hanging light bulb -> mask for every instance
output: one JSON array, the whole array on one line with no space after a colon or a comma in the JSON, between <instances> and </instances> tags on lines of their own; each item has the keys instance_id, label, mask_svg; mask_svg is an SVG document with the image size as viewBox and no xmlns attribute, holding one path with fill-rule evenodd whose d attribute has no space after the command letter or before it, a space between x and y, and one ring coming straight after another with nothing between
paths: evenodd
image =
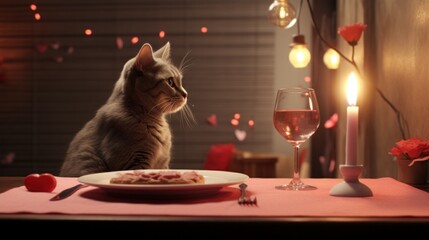
<instances>
[{"instance_id":1,"label":"hanging light bulb","mask_svg":"<svg viewBox=\"0 0 429 240\"><path fill-rule=\"evenodd\" d=\"M325 64L328 69L338 69L338 68L340 61L340 56L338 53L338 52L331 48L328 48L324 55L323 60Z\"/></svg>"},{"instance_id":2,"label":"hanging light bulb","mask_svg":"<svg viewBox=\"0 0 429 240\"><path fill-rule=\"evenodd\" d=\"M304 35L294 35L293 40L294 41L290 44L291 50L289 56L289 60L294 67L297 68L303 68L307 66L311 59L311 55L309 51L306 46Z\"/></svg>"},{"instance_id":3,"label":"hanging light bulb","mask_svg":"<svg viewBox=\"0 0 429 240\"><path fill-rule=\"evenodd\" d=\"M269 7L269 15L268 15L273 24L280 28L286 29L291 27L295 24L296 20L296 13L295 9L292 4L289 4L287 0L274 0L274 1Z\"/></svg>"}]
</instances>

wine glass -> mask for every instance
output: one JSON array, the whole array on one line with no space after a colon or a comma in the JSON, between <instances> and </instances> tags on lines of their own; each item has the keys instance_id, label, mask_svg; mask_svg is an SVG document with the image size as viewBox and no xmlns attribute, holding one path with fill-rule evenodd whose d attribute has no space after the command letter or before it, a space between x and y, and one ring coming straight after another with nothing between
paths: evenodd
<instances>
[{"instance_id":1,"label":"wine glass","mask_svg":"<svg viewBox=\"0 0 429 240\"><path fill-rule=\"evenodd\" d=\"M318 128L320 123L320 114L316 95L314 89L310 88L280 88L277 92L274 109L273 122L275 128L284 139L291 144L294 150L294 171L293 178L290 183L277 186L274 188L285 190L313 190L318 188L313 186L304 184L300 178L300 170L298 154L300 145L310 138Z\"/></svg>"}]
</instances>

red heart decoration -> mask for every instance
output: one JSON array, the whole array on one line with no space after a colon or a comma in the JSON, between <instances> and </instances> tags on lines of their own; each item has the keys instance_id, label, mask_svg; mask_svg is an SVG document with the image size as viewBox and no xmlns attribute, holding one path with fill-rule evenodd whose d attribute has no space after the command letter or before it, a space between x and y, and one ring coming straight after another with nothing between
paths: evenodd
<instances>
[{"instance_id":1,"label":"red heart decoration","mask_svg":"<svg viewBox=\"0 0 429 240\"><path fill-rule=\"evenodd\" d=\"M122 49L123 47L123 39L121 37L117 37L116 40L116 44L118 49Z\"/></svg>"},{"instance_id":2,"label":"red heart decoration","mask_svg":"<svg viewBox=\"0 0 429 240\"><path fill-rule=\"evenodd\" d=\"M210 115L207 119L207 121L210 125L215 126L217 125L217 116L214 114Z\"/></svg>"},{"instance_id":3,"label":"red heart decoration","mask_svg":"<svg viewBox=\"0 0 429 240\"><path fill-rule=\"evenodd\" d=\"M36 48L39 53L43 53L46 52L48 46L46 44L42 43L38 43L36 46Z\"/></svg>"},{"instance_id":4,"label":"red heart decoration","mask_svg":"<svg viewBox=\"0 0 429 240\"><path fill-rule=\"evenodd\" d=\"M56 188L57 182L55 176L49 173L45 173L41 174L30 174L26 176L24 180L24 184L28 191L35 192L51 192Z\"/></svg>"},{"instance_id":5,"label":"red heart decoration","mask_svg":"<svg viewBox=\"0 0 429 240\"><path fill-rule=\"evenodd\" d=\"M60 48L60 44L58 42L54 42L56 43L51 44L52 49L57 50Z\"/></svg>"},{"instance_id":6,"label":"red heart decoration","mask_svg":"<svg viewBox=\"0 0 429 240\"><path fill-rule=\"evenodd\" d=\"M234 132L236 137L239 141L243 141L246 137L247 134L246 131L237 129L236 128Z\"/></svg>"},{"instance_id":7,"label":"red heart decoration","mask_svg":"<svg viewBox=\"0 0 429 240\"><path fill-rule=\"evenodd\" d=\"M67 54L72 54L74 51L74 47L70 46L69 46L67 50Z\"/></svg>"},{"instance_id":8,"label":"red heart decoration","mask_svg":"<svg viewBox=\"0 0 429 240\"><path fill-rule=\"evenodd\" d=\"M64 60L65 59L61 56L57 56L59 57L54 58L57 63L62 63Z\"/></svg>"}]
</instances>

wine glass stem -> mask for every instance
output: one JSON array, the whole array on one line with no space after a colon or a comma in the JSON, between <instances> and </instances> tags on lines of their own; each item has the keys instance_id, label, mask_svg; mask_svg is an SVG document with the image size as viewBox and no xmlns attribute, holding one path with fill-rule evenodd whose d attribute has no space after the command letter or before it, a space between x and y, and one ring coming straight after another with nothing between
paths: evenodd
<instances>
[{"instance_id":1,"label":"wine glass stem","mask_svg":"<svg viewBox=\"0 0 429 240\"><path fill-rule=\"evenodd\" d=\"M299 171L300 173L299 158L298 156L299 152L299 144L297 144L293 146L294 152L294 168L293 181L297 183L300 182L300 176Z\"/></svg>"}]
</instances>

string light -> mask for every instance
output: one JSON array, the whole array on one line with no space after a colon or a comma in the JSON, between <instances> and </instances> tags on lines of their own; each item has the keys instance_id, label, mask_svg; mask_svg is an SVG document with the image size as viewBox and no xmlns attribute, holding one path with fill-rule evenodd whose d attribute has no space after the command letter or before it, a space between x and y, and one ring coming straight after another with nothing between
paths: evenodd
<instances>
[{"instance_id":1,"label":"string light","mask_svg":"<svg viewBox=\"0 0 429 240\"><path fill-rule=\"evenodd\" d=\"M277 27L285 29L290 28L294 25L296 21L296 17L295 16L296 14L295 9L292 4L288 3L288 1L286 0L274 0L274 1L269 7L268 16L272 23Z\"/></svg>"},{"instance_id":2,"label":"string light","mask_svg":"<svg viewBox=\"0 0 429 240\"><path fill-rule=\"evenodd\" d=\"M200 30L201 32L202 33L207 33L208 32L208 28L204 26L203 27L202 26Z\"/></svg>"},{"instance_id":3,"label":"string light","mask_svg":"<svg viewBox=\"0 0 429 240\"><path fill-rule=\"evenodd\" d=\"M334 49L330 48L328 48L324 55L323 59L324 63L328 69L338 69L340 61L340 56Z\"/></svg>"},{"instance_id":4,"label":"string light","mask_svg":"<svg viewBox=\"0 0 429 240\"><path fill-rule=\"evenodd\" d=\"M294 67L297 68L303 68L307 66L311 59L311 55L309 50L308 49L306 44L304 35L300 34L300 15L302 7L303 1L304 0L300 0L300 2L297 20L297 33L293 37L292 43L290 44L291 50L289 54L289 60Z\"/></svg>"},{"instance_id":5,"label":"string light","mask_svg":"<svg viewBox=\"0 0 429 240\"><path fill-rule=\"evenodd\" d=\"M293 41L290 46L292 48L289 55L289 60L294 67L297 68L303 68L307 66L311 59L311 55L307 47L306 46L304 35L296 35L293 37Z\"/></svg>"}]
</instances>

